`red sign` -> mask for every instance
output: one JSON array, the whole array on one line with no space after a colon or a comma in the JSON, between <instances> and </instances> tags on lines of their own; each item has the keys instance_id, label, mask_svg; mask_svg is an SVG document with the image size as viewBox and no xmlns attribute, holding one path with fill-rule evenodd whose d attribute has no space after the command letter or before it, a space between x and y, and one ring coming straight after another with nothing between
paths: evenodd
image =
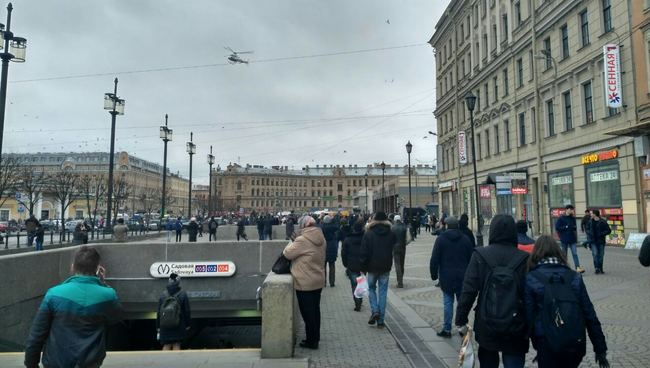
<instances>
[{"instance_id":1,"label":"red sign","mask_svg":"<svg viewBox=\"0 0 650 368\"><path fill-rule=\"evenodd\" d=\"M219 264L218 267L217 272L229 272L229 264Z\"/></svg>"},{"instance_id":2,"label":"red sign","mask_svg":"<svg viewBox=\"0 0 650 368\"><path fill-rule=\"evenodd\" d=\"M601 214L606 215L623 215L622 209L620 208L613 208L609 209L603 209L601 212Z\"/></svg>"},{"instance_id":3,"label":"red sign","mask_svg":"<svg viewBox=\"0 0 650 368\"><path fill-rule=\"evenodd\" d=\"M582 157L582 164L587 164L602 161L618 158L618 151L616 150L611 150L609 151L603 152L599 154L592 154Z\"/></svg>"},{"instance_id":4,"label":"red sign","mask_svg":"<svg viewBox=\"0 0 650 368\"><path fill-rule=\"evenodd\" d=\"M489 186L483 186L479 187L480 198L491 198L491 187Z\"/></svg>"},{"instance_id":5,"label":"red sign","mask_svg":"<svg viewBox=\"0 0 650 368\"><path fill-rule=\"evenodd\" d=\"M511 192L514 196L514 194L519 194L519 195L523 194L527 194L527 187L513 187L511 188Z\"/></svg>"},{"instance_id":6,"label":"red sign","mask_svg":"<svg viewBox=\"0 0 650 368\"><path fill-rule=\"evenodd\" d=\"M560 217L565 210L563 209L551 209L550 212L550 216L553 217Z\"/></svg>"}]
</instances>

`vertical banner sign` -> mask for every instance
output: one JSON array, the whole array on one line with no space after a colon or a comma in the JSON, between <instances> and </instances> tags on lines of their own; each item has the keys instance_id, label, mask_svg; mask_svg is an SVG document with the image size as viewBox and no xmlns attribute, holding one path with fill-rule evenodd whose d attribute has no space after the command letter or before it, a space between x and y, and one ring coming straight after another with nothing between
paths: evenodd
<instances>
[{"instance_id":1,"label":"vertical banner sign","mask_svg":"<svg viewBox=\"0 0 650 368\"><path fill-rule=\"evenodd\" d=\"M459 147L459 160L461 164L465 164L467 163L467 159L466 138L466 134L464 131L460 131L458 136L459 142L458 141Z\"/></svg>"},{"instance_id":2,"label":"vertical banner sign","mask_svg":"<svg viewBox=\"0 0 650 368\"><path fill-rule=\"evenodd\" d=\"M621 78L620 67L619 46L614 44L608 44L604 46L604 63L605 85L606 106L610 108L622 108L622 99Z\"/></svg>"}]
</instances>

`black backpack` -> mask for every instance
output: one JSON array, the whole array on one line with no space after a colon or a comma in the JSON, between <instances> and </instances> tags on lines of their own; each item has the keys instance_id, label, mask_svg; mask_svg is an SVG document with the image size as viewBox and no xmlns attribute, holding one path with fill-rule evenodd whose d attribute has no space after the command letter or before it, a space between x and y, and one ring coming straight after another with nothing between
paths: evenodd
<instances>
[{"instance_id":1,"label":"black backpack","mask_svg":"<svg viewBox=\"0 0 650 368\"><path fill-rule=\"evenodd\" d=\"M211 230L217 229L217 225L216 221L212 220L214 221L210 221L209 226Z\"/></svg>"},{"instance_id":2,"label":"black backpack","mask_svg":"<svg viewBox=\"0 0 650 368\"><path fill-rule=\"evenodd\" d=\"M526 321L523 303L522 287L520 277L516 270L528 257L528 253L515 256L506 267L500 266L486 248L477 248L478 253L486 262L490 269L487 275L478 307L480 319L486 334L495 338L504 339L524 337L526 332Z\"/></svg>"},{"instance_id":3,"label":"black backpack","mask_svg":"<svg viewBox=\"0 0 650 368\"><path fill-rule=\"evenodd\" d=\"M166 329L171 329L175 328L179 326L181 321L181 303L179 297L181 291L170 295L167 290L164 293L164 299L161 306L160 311L160 327Z\"/></svg>"},{"instance_id":4,"label":"black backpack","mask_svg":"<svg viewBox=\"0 0 650 368\"><path fill-rule=\"evenodd\" d=\"M563 274L555 273L548 278L537 269L529 273L545 286L544 297L544 307L538 311L536 317L539 316L547 344L555 354L563 354L583 356L586 350L586 325L581 305L577 296L571 285L576 275L575 271L568 269Z\"/></svg>"}]
</instances>

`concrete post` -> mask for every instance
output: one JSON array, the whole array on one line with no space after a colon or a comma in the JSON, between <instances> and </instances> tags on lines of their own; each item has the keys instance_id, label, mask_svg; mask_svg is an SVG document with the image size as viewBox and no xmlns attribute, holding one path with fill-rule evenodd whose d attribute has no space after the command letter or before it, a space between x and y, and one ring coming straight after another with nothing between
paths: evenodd
<instances>
[{"instance_id":1,"label":"concrete post","mask_svg":"<svg viewBox=\"0 0 650 368\"><path fill-rule=\"evenodd\" d=\"M293 278L290 274L280 275L271 272L264 281L262 288L262 329L261 354L262 358L268 359L291 358L293 354L296 332L297 301L294 295Z\"/></svg>"}]
</instances>

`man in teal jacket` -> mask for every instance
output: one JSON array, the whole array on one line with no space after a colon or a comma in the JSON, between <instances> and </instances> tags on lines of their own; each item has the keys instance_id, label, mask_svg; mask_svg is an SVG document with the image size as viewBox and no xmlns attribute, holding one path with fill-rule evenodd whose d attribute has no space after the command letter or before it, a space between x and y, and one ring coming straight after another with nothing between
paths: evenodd
<instances>
[{"instance_id":1,"label":"man in teal jacket","mask_svg":"<svg viewBox=\"0 0 650 368\"><path fill-rule=\"evenodd\" d=\"M114 290L106 286L104 279L106 272L100 265L100 253L94 248L83 246L76 254L71 270L74 275L61 284L48 290L35 317L25 350L25 364L27 368L38 367L43 351L42 361L43 367L75 367L92 368L101 366L106 355L106 326L120 320L122 308Z\"/></svg>"}]
</instances>

